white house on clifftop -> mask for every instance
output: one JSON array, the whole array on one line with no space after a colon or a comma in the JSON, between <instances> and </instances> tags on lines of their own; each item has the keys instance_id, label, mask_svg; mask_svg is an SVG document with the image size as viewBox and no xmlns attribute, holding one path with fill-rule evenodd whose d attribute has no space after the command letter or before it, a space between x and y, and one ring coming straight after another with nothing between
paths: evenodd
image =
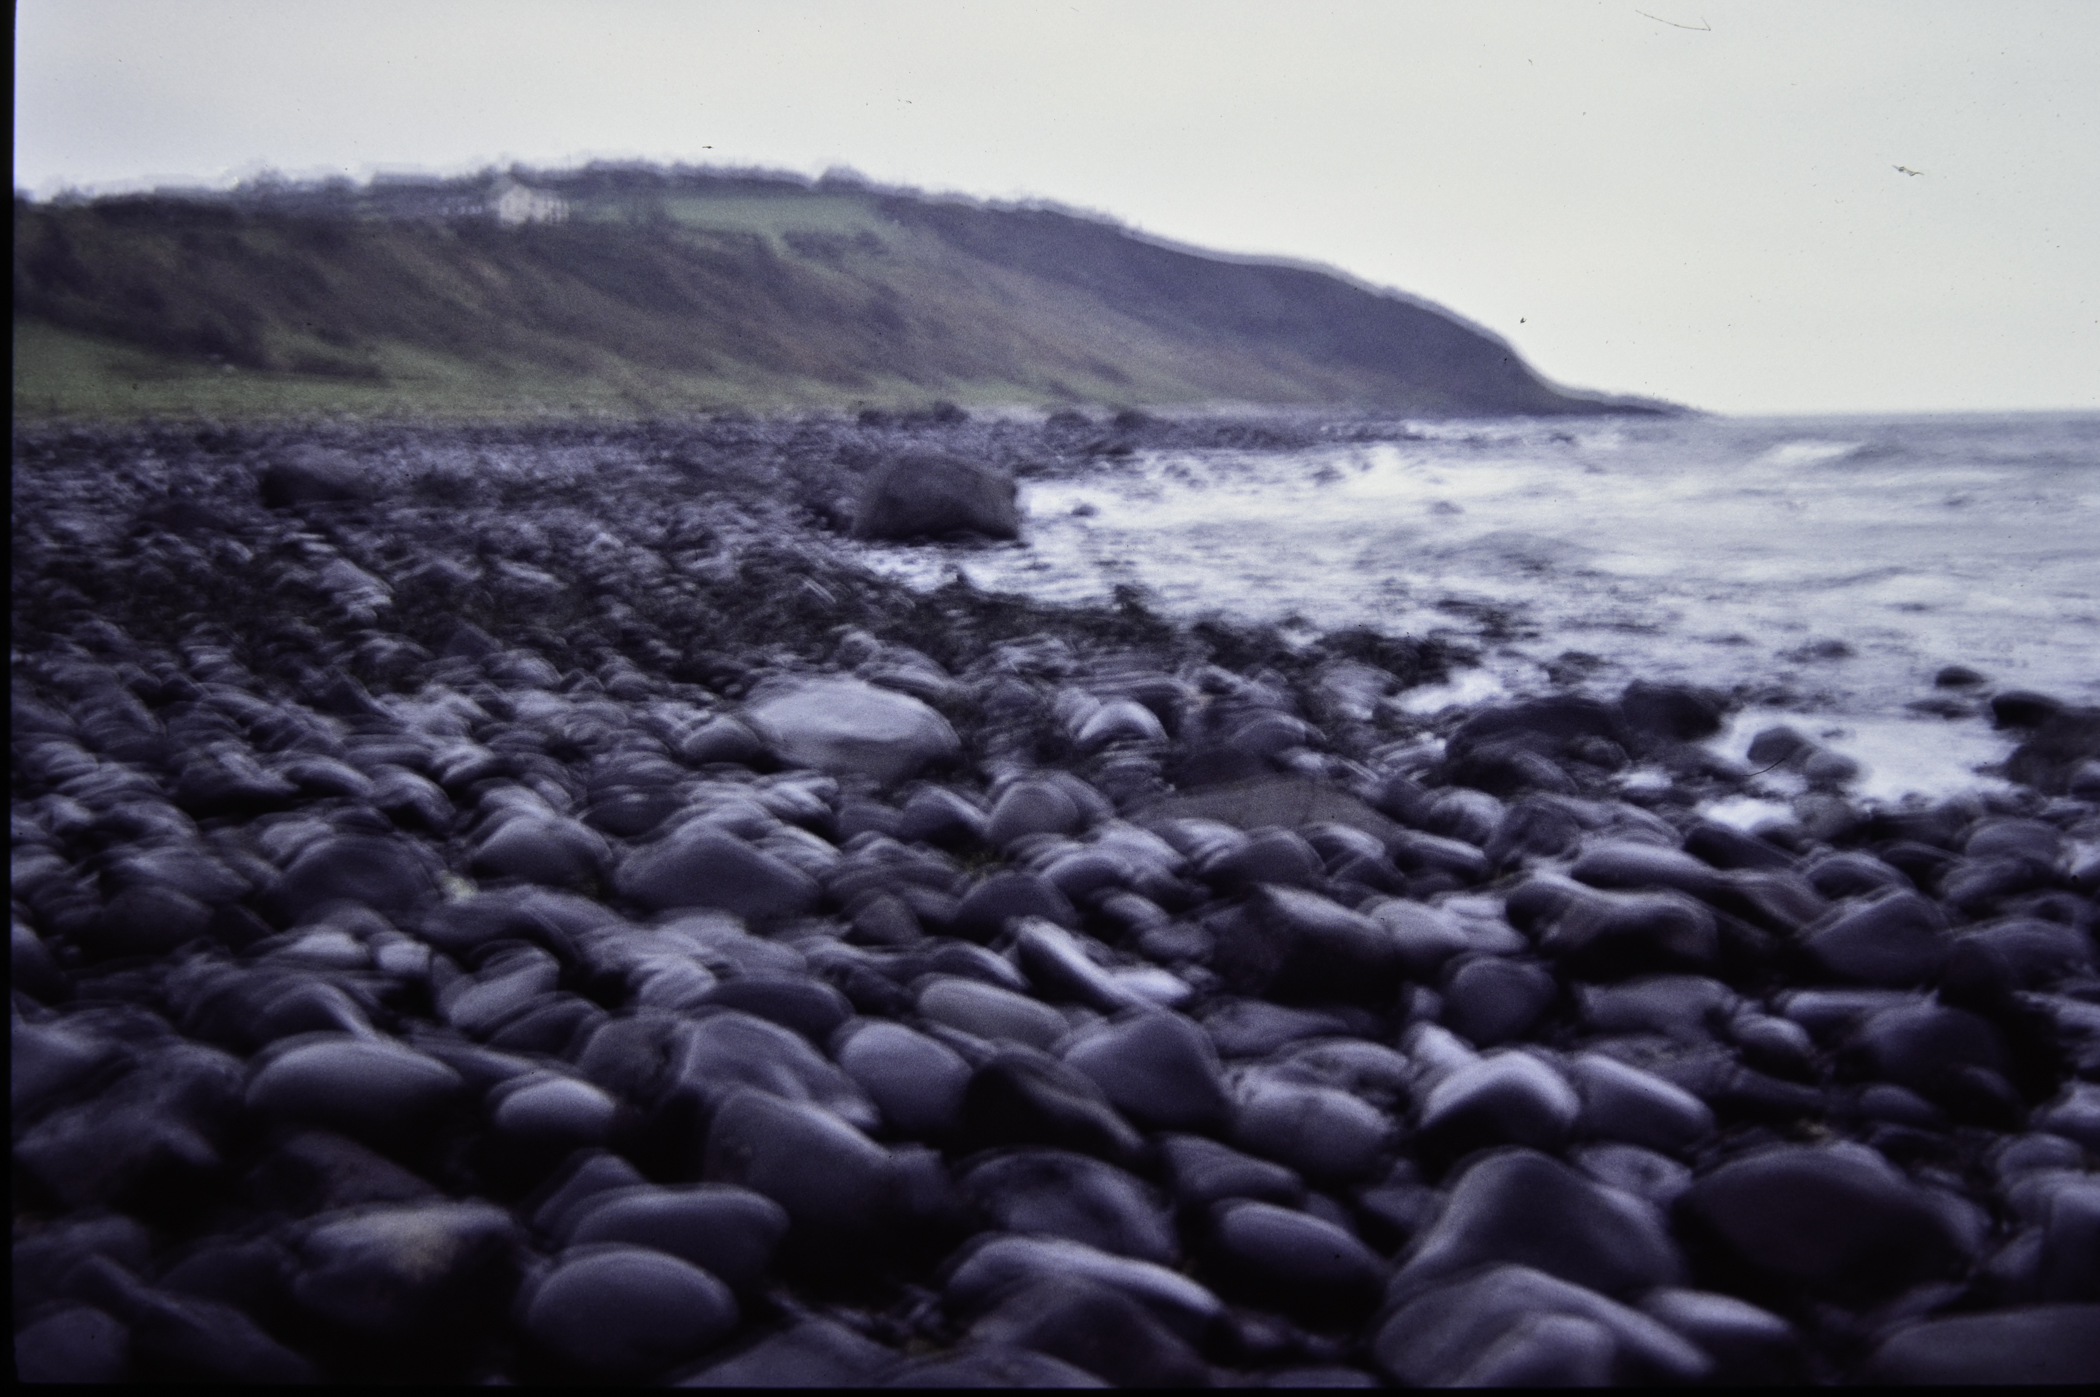
<instances>
[{"instance_id":1,"label":"white house on clifftop","mask_svg":"<svg viewBox=\"0 0 2100 1397\"><path fill-rule=\"evenodd\" d=\"M528 223L556 223L565 221L569 211L567 202L559 196L527 186L507 174L499 177L491 187L487 206L499 222L506 226L516 226Z\"/></svg>"}]
</instances>

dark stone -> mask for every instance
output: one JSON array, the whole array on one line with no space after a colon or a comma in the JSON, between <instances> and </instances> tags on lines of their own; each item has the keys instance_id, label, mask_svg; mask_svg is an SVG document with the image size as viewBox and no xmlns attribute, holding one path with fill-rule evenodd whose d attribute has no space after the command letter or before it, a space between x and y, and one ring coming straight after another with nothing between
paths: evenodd
<instances>
[{"instance_id":1,"label":"dark stone","mask_svg":"<svg viewBox=\"0 0 2100 1397\"><path fill-rule=\"evenodd\" d=\"M291 863L273 896L283 918L295 922L328 903L343 900L358 902L391 917L403 917L436 892L436 877L429 861L414 844L404 839L352 835L321 840L307 848Z\"/></svg>"},{"instance_id":2,"label":"dark stone","mask_svg":"<svg viewBox=\"0 0 2100 1397\"><path fill-rule=\"evenodd\" d=\"M1978 1116L2006 1127L2016 1123L2023 1107L2005 1079L2013 1064L2005 1043L1990 1022L1964 1010L1931 1002L1888 1008L1872 1015L1855 1031L1840 1060L1857 1075L1902 1086L1965 1116Z\"/></svg>"},{"instance_id":3,"label":"dark stone","mask_svg":"<svg viewBox=\"0 0 2100 1397\"><path fill-rule=\"evenodd\" d=\"M966 1243L946 1267L944 1302L950 1314L965 1319L984 1313L1013 1293L1045 1278L1079 1276L1123 1291L1184 1339L1200 1343L1224 1316L1224 1306L1217 1296L1181 1272L1153 1263L1109 1253L1064 1238L988 1232Z\"/></svg>"},{"instance_id":4,"label":"dark stone","mask_svg":"<svg viewBox=\"0 0 2100 1397\"><path fill-rule=\"evenodd\" d=\"M698 1372L677 1380L675 1386L702 1388L844 1388L869 1386L901 1361L901 1355L836 1322L818 1318L802 1319L728 1358L712 1362Z\"/></svg>"},{"instance_id":5,"label":"dark stone","mask_svg":"<svg viewBox=\"0 0 2100 1397\"><path fill-rule=\"evenodd\" d=\"M16 1331L14 1339L15 1380L30 1384L108 1384L124 1381L129 1372L130 1332L126 1325L101 1309L79 1305L71 1305L51 1311Z\"/></svg>"},{"instance_id":6,"label":"dark stone","mask_svg":"<svg viewBox=\"0 0 2100 1397\"><path fill-rule=\"evenodd\" d=\"M1179 1253L1173 1224L1150 1190L1132 1175L1098 1160L1062 1150L1026 1148L1000 1153L972 1164L961 1176L961 1190L1003 1231L1063 1237L1109 1253L1162 1264L1173 1264Z\"/></svg>"},{"instance_id":7,"label":"dark stone","mask_svg":"<svg viewBox=\"0 0 2100 1397\"><path fill-rule=\"evenodd\" d=\"M390 1147L427 1135L461 1096L465 1085L456 1071L430 1057L389 1041L343 1036L303 1040L260 1066L248 1084L246 1098L249 1109L294 1122L334 1130L368 1144Z\"/></svg>"},{"instance_id":8,"label":"dark stone","mask_svg":"<svg viewBox=\"0 0 2100 1397\"><path fill-rule=\"evenodd\" d=\"M1572 744L1587 736L1623 743L1626 735L1623 720L1615 707L1594 700L1571 696L1556 696L1480 710L1465 720L1447 739L1447 757L1458 760L1489 741L1510 742L1548 757L1560 757Z\"/></svg>"},{"instance_id":9,"label":"dark stone","mask_svg":"<svg viewBox=\"0 0 2100 1397\"><path fill-rule=\"evenodd\" d=\"M1540 949L1557 960L1567 972L1590 979L1621 979L1630 975L1667 970L1700 970L1714 966L1720 955L1719 931L1713 912L1702 903L1675 891L1656 893L1591 893L1571 899L1539 940Z\"/></svg>"},{"instance_id":10,"label":"dark stone","mask_svg":"<svg viewBox=\"0 0 2100 1397\"><path fill-rule=\"evenodd\" d=\"M355 504L377 499L379 492L376 478L347 452L303 444L268 462L257 475L257 494L266 509L289 509L314 504Z\"/></svg>"},{"instance_id":11,"label":"dark stone","mask_svg":"<svg viewBox=\"0 0 2100 1397\"><path fill-rule=\"evenodd\" d=\"M881 466L871 478L854 516L854 534L863 539L905 541L969 533L995 539L1017 539L1021 529L1014 480L996 471L952 456L929 452L913 452Z\"/></svg>"},{"instance_id":12,"label":"dark stone","mask_svg":"<svg viewBox=\"0 0 2100 1397\"><path fill-rule=\"evenodd\" d=\"M214 914L205 904L169 886L133 886L116 894L102 909L92 938L82 938L90 950L101 958L166 955L206 935Z\"/></svg>"},{"instance_id":13,"label":"dark stone","mask_svg":"<svg viewBox=\"0 0 2100 1397\"><path fill-rule=\"evenodd\" d=\"M1858 1149L1783 1146L1728 1161L1696 1181L1676 1205L1680 1230L1703 1249L1716 1271L1777 1292L1805 1291L1845 1303L1885 1299L1917 1284L1952 1276L1967 1263L1969 1249L1925 1194L1872 1152Z\"/></svg>"},{"instance_id":14,"label":"dark stone","mask_svg":"<svg viewBox=\"0 0 2100 1397\"><path fill-rule=\"evenodd\" d=\"M2065 708L2061 700L2032 691L2022 690L2008 690L1992 696L1990 703L1994 728L2037 729Z\"/></svg>"},{"instance_id":15,"label":"dark stone","mask_svg":"<svg viewBox=\"0 0 2100 1397\"><path fill-rule=\"evenodd\" d=\"M1568 869L1568 877L1593 887L1618 890L1675 890L1702 899L1710 899L1723 883L1711 868L1688 853L1647 844L1617 843L1601 845L1588 850Z\"/></svg>"},{"instance_id":16,"label":"dark stone","mask_svg":"<svg viewBox=\"0 0 2100 1397\"><path fill-rule=\"evenodd\" d=\"M1495 956L1464 957L1447 969L1441 988L1444 1010L1440 1021L1479 1048L1495 1046L1524 1037L1536 1025L1557 996L1558 984L1550 972L1536 963Z\"/></svg>"},{"instance_id":17,"label":"dark stone","mask_svg":"<svg viewBox=\"0 0 2100 1397\"><path fill-rule=\"evenodd\" d=\"M178 1042L158 1045L139 1055L130 1071L89 1099L50 1112L18 1137L13 1148L17 1166L67 1206L126 1205L157 1210L183 1208L193 1189L203 1186L222 1164L219 1145L240 1104L241 1067L236 1058L200 1045Z\"/></svg>"},{"instance_id":18,"label":"dark stone","mask_svg":"<svg viewBox=\"0 0 2100 1397\"><path fill-rule=\"evenodd\" d=\"M2100 1304L2053 1304L1931 1319L1902 1328L1885 1338L1868 1359L1860 1376L1866 1381L1886 1385L1971 1385L1982 1387L2033 1385L2088 1385L2100 1381Z\"/></svg>"},{"instance_id":19,"label":"dark stone","mask_svg":"<svg viewBox=\"0 0 2100 1397\"><path fill-rule=\"evenodd\" d=\"M1216 1130L1222 1128L1231 1115L1218 1056L1208 1036L1185 1016L1165 1010L1135 1010L1075 1041L1062 1053L1064 1061L1094 1081L1109 1103L1143 1128L1170 1130Z\"/></svg>"},{"instance_id":20,"label":"dark stone","mask_svg":"<svg viewBox=\"0 0 2100 1397\"><path fill-rule=\"evenodd\" d=\"M1747 1386L1799 1385L1807 1378L1807 1352L1800 1333L1782 1317L1731 1296L1677 1288L1661 1288L1642 1300L1640 1309L1709 1354L1715 1361L1714 1382Z\"/></svg>"},{"instance_id":21,"label":"dark stone","mask_svg":"<svg viewBox=\"0 0 2100 1397\"><path fill-rule=\"evenodd\" d=\"M1811 957L1826 971L1841 979L1890 988L1905 988L1925 984L1939 972L1949 948L1945 916L1934 903L1914 892L1885 894L1865 903L1836 909L1827 921L1804 932L1804 943Z\"/></svg>"},{"instance_id":22,"label":"dark stone","mask_svg":"<svg viewBox=\"0 0 2100 1397\"><path fill-rule=\"evenodd\" d=\"M2092 790L2092 763L2100 757L2100 708L2065 708L2040 723L2031 736L2014 751L2005 764L2005 776L2051 794L2069 794L2074 784L2084 781L2083 790Z\"/></svg>"},{"instance_id":23,"label":"dark stone","mask_svg":"<svg viewBox=\"0 0 2100 1397\"><path fill-rule=\"evenodd\" d=\"M90 1212L20 1232L13 1243L11 1263L12 1305L17 1319L42 1305L61 1299L68 1275L85 1260L101 1256L126 1271L143 1271L153 1250L153 1240L143 1223L123 1214Z\"/></svg>"},{"instance_id":24,"label":"dark stone","mask_svg":"<svg viewBox=\"0 0 2100 1397\"><path fill-rule=\"evenodd\" d=\"M618 1243L649 1248L689 1261L741 1293L760 1285L789 1226L789 1216L777 1201L747 1189L718 1184L699 1184L670 1187L644 1185L612 1189L592 1195L573 1210L562 1229L563 1240L572 1245Z\"/></svg>"},{"instance_id":25,"label":"dark stone","mask_svg":"<svg viewBox=\"0 0 2100 1397\"><path fill-rule=\"evenodd\" d=\"M1305 889L1318 886L1325 871L1317 854L1301 835L1285 828L1261 831L1202 863L1199 871L1206 881L1223 890L1237 893L1263 884Z\"/></svg>"},{"instance_id":26,"label":"dark stone","mask_svg":"<svg viewBox=\"0 0 2100 1397\"><path fill-rule=\"evenodd\" d=\"M1110 1386L1092 1373L1044 1353L1002 1345L978 1345L947 1353L931 1355L903 1364L878 1385L887 1388L1104 1388Z\"/></svg>"},{"instance_id":27,"label":"dark stone","mask_svg":"<svg viewBox=\"0 0 2100 1397\"><path fill-rule=\"evenodd\" d=\"M1595 1052L1576 1056L1568 1073L1584 1103L1577 1130L1593 1138L1628 1143L1667 1153L1681 1152L1709 1135L1715 1127L1714 1113L1705 1103L1671 1082Z\"/></svg>"},{"instance_id":28,"label":"dark stone","mask_svg":"<svg viewBox=\"0 0 2100 1397\"><path fill-rule=\"evenodd\" d=\"M985 840L995 847L1004 848L1027 836L1043 834L1066 835L1077 833L1084 825L1083 813L1070 795L1056 783L1045 780L1022 780L1007 787L992 808L985 831Z\"/></svg>"},{"instance_id":29,"label":"dark stone","mask_svg":"<svg viewBox=\"0 0 2100 1397\"><path fill-rule=\"evenodd\" d=\"M1625 1295L1682 1282L1686 1267L1659 1210L1635 1197L1598 1184L1560 1162L1530 1149L1514 1148L1488 1153L1467 1166L1454 1184L1442 1214L1413 1247L1393 1282L1392 1296L1398 1300L1487 1264L1514 1263L1608 1295Z\"/></svg>"},{"instance_id":30,"label":"dark stone","mask_svg":"<svg viewBox=\"0 0 2100 1397\"><path fill-rule=\"evenodd\" d=\"M1252 1199L1232 1199L1213 1206L1208 1248L1222 1285L1245 1298L1327 1326L1361 1319L1378 1303L1388 1269L1383 1261L1348 1230L1310 1214Z\"/></svg>"},{"instance_id":31,"label":"dark stone","mask_svg":"<svg viewBox=\"0 0 2100 1397\"><path fill-rule=\"evenodd\" d=\"M840 1258L880 1239L893 1223L899 1200L898 1169L889 1152L844 1121L817 1106L746 1089L737 1091L717 1110L708 1129L704 1169L709 1181L731 1183L764 1195L784 1208L790 1223L789 1244L810 1257Z\"/></svg>"},{"instance_id":32,"label":"dark stone","mask_svg":"<svg viewBox=\"0 0 2100 1397\"><path fill-rule=\"evenodd\" d=\"M872 1099L889 1129L908 1139L945 1140L956 1130L971 1069L964 1059L945 1044L900 1024L878 1021L855 1024L833 1053L840 1067Z\"/></svg>"},{"instance_id":33,"label":"dark stone","mask_svg":"<svg viewBox=\"0 0 2100 1397\"><path fill-rule=\"evenodd\" d=\"M1009 1042L1046 1050L1068 1033L1070 1025L1064 1015L1051 1006L1008 989L961 977L933 976L919 984L915 1005L923 1018L992 1042Z\"/></svg>"},{"instance_id":34,"label":"dark stone","mask_svg":"<svg viewBox=\"0 0 2100 1397\"><path fill-rule=\"evenodd\" d=\"M1176 1207L1191 1213L1200 1213L1212 1204L1230 1199L1252 1199L1294 1207L1302 1204L1307 1193L1302 1179L1294 1170L1268 1160L1258 1159L1201 1136L1170 1134L1161 1136L1157 1147L1164 1161Z\"/></svg>"},{"instance_id":35,"label":"dark stone","mask_svg":"<svg viewBox=\"0 0 2100 1397\"><path fill-rule=\"evenodd\" d=\"M1788 870L1800 862L1796 856L1769 842L1715 821L1701 820L1686 834L1683 846L1686 852L1717 868L1728 870Z\"/></svg>"},{"instance_id":36,"label":"dark stone","mask_svg":"<svg viewBox=\"0 0 2100 1397\"><path fill-rule=\"evenodd\" d=\"M704 992L698 1002L738 1010L789 1028L816 1043L824 1043L852 1014L851 1004L837 990L819 980L804 976L763 975L742 977L719 984Z\"/></svg>"},{"instance_id":37,"label":"dark stone","mask_svg":"<svg viewBox=\"0 0 2100 1397\"><path fill-rule=\"evenodd\" d=\"M1232 1127L1232 1141L1253 1154L1283 1163L1314 1182L1340 1184L1358 1182L1372 1174L1386 1155L1395 1135L1393 1123L1378 1109L1346 1091L1267 1075L1248 1081L1242 1089Z\"/></svg>"},{"instance_id":38,"label":"dark stone","mask_svg":"<svg viewBox=\"0 0 2100 1397\"><path fill-rule=\"evenodd\" d=\"M1121 1163L1135 1159L1142 1139L1108 1102L1091 1079L1047 1054L1019 1046L1004 1046L973 1072L964 1094L961 1112L961 1137L978 1148L1029 1144L1071 1149Z\"/></svg>"},{"instance_id":39,"label":"dark stone","mask_svg":"<svg viewBox=\"0 0 2100 1397\"><path fill-rule=\"evenodd\" d=\"M817 884L800 869L729 834L699 823L674 832L659 844L631 855L618 869L614 885L621 896L652 911L688 908L714 908L754 921L798 915L814 908L819 896Z\"/></svg>"},{"instance_id":40,"label":"dark stone","mask_svg":"<svg viewBox=\"0 0 2100 1397\"><path fill-rule=\"evenodd\" d=\"M480 878L500 878L559 888L595 891L611 859L610 849L601 835L572 820L522 816L509 819L477 846L469 861L469 872Z\"/></svg>"},{"instance_id":41,"label":"dark stone","mask_svg":"<svg viewBox=\"0 0 2100 1397\"><path fill-rule=\"evenodd\" d=\"M1228 986L1239 992L1298 1002L1384 1002L1397 984L1400 957L1389 934L1372 919L1311 892L1266 884L1256 890L1244 915L1221 920L1213 965Z\"/></svg>"},{"instance_id":42,"label":"dark stone","mask_svg":"<svg viewBox=\"0 0 2100 1397\"><path fill-rule=\"evenodd\" d=\"M290 1292L305 1311L350 1336L381 1343L456 1331L500 1312L514 1283L518 1229L507 1210L483 1201L435 1201L368 1207L316 1219L294 1235L298 1269Z\"/></svg>"},{"instance_id":43,"label":"dark stone","mask_svg":"<svg viewBox=\"0 0 2100 1397\"><path fill-rule=\"evenodd\" d=\"M1028 1349L1063 1360L1118 1387L1170 1387L1204 1385L1209 1371L1196 1351L1139 1303L1114 1287L1082 1277L1054 1277L1037 1281L1015 1292L972 1326L972 1337L980 1342Z\"/></svg>"},{"instance_id":44,"label":"dark stone","mask_svg":"<svg viewBox=\"0 0 2100 1397\"><path fill-rule=\"evenodd\" d=\"M436 1198L439 1190L426 1180L347 1137L325 1131L308 1130L295 1133L276 1144L248 1176L245 1190L253 1204L297 1218L374 1203L404 1203Z\"/></svg>"},{"instance_id":45,"label":"dark stone","mask_svg":"<svg viewBox=\"0 0 2100 1397\"><path fill-rule=\"evenodd\" d=\"M940 785L927 785L912 794L901 810L894 836L901 841L927 843L943 849L966 851L976 848L986 841L988 822L985 813L961 796Z\"/></svg>"},{"instance_id":46,"label":"dark stone","mask_svg":"<svg viewBox=\"0 0 2100 1397\"><path fill-rule=\"evenodd\" d=\"M693 1358L734 1330L741 1317L734 1295L721 1281L706 1271L664 1253L637 1247L611 1245L583 1248L566 1255L537 1286L523 1312L522 1327L532 1341L578 1373L604 1379L640 1381Z\"/></svg>"},{"instance_id":47,"label":"dark stone","mask_svg":"<svg viewBox=\"0 0 2100 1397\"><path fill-rule=\"evenodd\" d=\"M879 1118L873 1106L847 1076L803 1038L781 1026L736 1010L722 1009L698 1020L680 1035L671 1095L696 1102L702 1115L714 1110L736 1093L749 1088L785 1101L811 1103L853 1129L872 1129Z\"/></svg>"},{"instance_id":48,"label":"dark stone","mask_svg":"<svg viewBox=\"0 0 2100 1397\"><path fill-rule=\"evenodd\" d=\"M1063 927L1076 927L1080 921L1069 900L1052 884L1037 874L1015 871L996 874L968 890L955 912L951 928L955 934L985 943L1003 933L1014 918L1041 917Z\"/></svg>"},{"instance_id":49,"label":"dark stone","mask_svg":"<svg viewBox=\"0 0 2100 1397\"><path fill-rule=\"evenodd\" d=\"M1638 680L1628 685L1618 704L1637 745L1649 747L1698 741L1719 732L1729 705L1725 694L1688 685L1652 683Z\"/></svg>"},{"instance_id":50,"label":"dark stone","mask_svg":"<svg viewBox=\"0 0 2100 1397\"><path fill-rule=\"evenodd\" d=\"M1708 1376L1714 1365L1703 1353L1656 1321L1593 1291L1522 1265L1503 1265L1412 1300L1385 1319L1372 1344L1379 1367L1398 1382L1412 1386L1605 1386L1644 1383L1690 1384Z\"/></svg>"}]
</instances>

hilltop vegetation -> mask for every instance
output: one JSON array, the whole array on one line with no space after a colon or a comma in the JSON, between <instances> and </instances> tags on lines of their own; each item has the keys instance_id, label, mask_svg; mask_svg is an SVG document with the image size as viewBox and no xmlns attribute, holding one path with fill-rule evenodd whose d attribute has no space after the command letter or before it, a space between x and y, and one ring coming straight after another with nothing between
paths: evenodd
<instances>
[{"instance_id":1,"label":"hilltop vegetation","mask_svg":"<svg viewBox=\"0 0 2100 1397\"><path fill-rule=\"evenodd\" d=\"M1041 208L996 208L847 184L642 167L525 176L533 189L561 199L560 219L507 226L492 215L488 179L251 186L225 194L175 193L14 206L15 412L30 415L295 415L337 411L386 416L640 415L686 410L976 402L1347 406L1415 414L1584 413L1607 405L1545 384L1504 344L1432 307L1309 268L1215 257L1160 244L1101 221Z\"/></svg>"}]
</instances>

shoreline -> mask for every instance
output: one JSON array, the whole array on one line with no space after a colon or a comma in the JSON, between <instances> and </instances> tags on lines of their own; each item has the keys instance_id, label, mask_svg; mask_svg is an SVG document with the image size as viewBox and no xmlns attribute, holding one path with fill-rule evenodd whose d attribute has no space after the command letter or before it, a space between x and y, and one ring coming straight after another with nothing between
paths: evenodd
<instances>
[{"instance_id":1,"label":"shoreline","mask_svg":"<svg viewBox=\"0 0 2100 1397\"><path fill-rule=\"evenodd\" d=\"M1228 424L1115 423L756 422L502 430L16 430L12 785L17 1368L105 1380L645 1380L1015 1383L1438 1384L1516 1374L1739 1382L2090 1376L2099 1276L2082 1244L2100 1150L2099 713L1998 696L2020 744L2001 787L1905 807L1852 799L1845 759L1808 734L1761 728L1741 763L1712 751L1726 696L1666 682L1409 710L1479 658L1468 639L1167 620L1133 591L1100 608L883 580L838 543L860 475L906 445L964 449L1027 479ZM1698 811L1757 796L1756 766L1792 773L1788 818L1748 832ZM1819 1250L1791 1247L1801 1197L1829 1203Z\"/></svg>"}]
</instances>

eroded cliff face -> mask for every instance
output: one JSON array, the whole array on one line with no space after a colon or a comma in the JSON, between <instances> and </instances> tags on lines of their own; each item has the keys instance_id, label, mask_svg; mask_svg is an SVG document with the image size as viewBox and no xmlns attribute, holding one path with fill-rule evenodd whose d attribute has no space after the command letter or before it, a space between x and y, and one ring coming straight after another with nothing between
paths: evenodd
<instances>
[{"instance_id":1,"label":"eroded cliff face","mask_svg":"<svg viewBox=\"0 0 2100 1397\"><path fill-rule=\"evenodd\" d=\"M248 197L146 196L62 206L15 204L16 411L82 414L193 411L247 415L337 409L452 415L578 409L629 416L676 408L972 401L1352 406L1431 415L1589 412L1607 405L1548 386L1500 340L1435 307L1312 267L1230 258L1168 245L1084 216L787 181L633 172L623 184L589 171L539 180L565 200L566 220L508 226L460 201L403 202L385 191L286 191Z\"/></svg>"}]
</instances>

